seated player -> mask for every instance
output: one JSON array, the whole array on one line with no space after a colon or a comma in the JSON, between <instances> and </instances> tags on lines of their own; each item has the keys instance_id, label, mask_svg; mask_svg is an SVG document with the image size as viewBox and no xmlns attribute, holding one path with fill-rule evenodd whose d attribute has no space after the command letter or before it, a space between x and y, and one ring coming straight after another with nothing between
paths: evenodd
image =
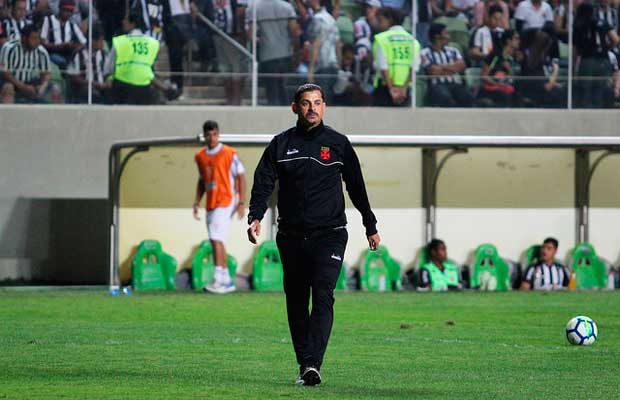
<instances>
[{"instance_id":1,"label":"seated player","mask_svg":"<svg viewBox=\"0 0 620 400\"><path fill-rule=\"evenodd\" d=\"M458 266L448 259L447 254L447 248L444 242L438 239L433 239L427 246L427 253L430 260L420 268L418 275L418 291L439 291L456 290L462 288L460 280L460 272Z\"/></svg>"},{"instance_id":2,"label":"seated player","mask_svg":"<svg viewBox=\"0 0 620 400\"><path fill-rule=\"evenodd\" d=\"M541 250L539 261L536 264L529 266L524 275L520 288L522 290L563 290L567 288L570 280L570 272L565 266L556 262L555 259L559 243L556 239L550 237L544 240Z\"/></svg>"}]
</instances>

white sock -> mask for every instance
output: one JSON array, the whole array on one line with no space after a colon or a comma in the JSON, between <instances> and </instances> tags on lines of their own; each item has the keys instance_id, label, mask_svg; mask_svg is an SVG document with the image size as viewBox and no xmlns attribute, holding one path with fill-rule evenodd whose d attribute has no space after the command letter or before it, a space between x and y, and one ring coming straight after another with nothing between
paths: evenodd
<instances>
[{"instance_id":1,"label":"white sock","mask_svg":"<svg viewBox=\"0 0 620 400\"><path fill-rule=\"evenodd\" d=\"M230 278L229 273L227 268L223 268L222 266L216 266L215 269L215 274L216 280L220 283L227 284L230 282Z\"/></svg>"}]
</instances>

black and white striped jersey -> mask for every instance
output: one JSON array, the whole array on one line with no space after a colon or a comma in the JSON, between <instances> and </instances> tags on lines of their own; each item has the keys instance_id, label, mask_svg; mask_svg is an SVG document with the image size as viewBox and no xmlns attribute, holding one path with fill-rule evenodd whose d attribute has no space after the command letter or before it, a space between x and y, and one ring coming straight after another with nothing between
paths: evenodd
<instances>
[{"instance_id":1,"label":"black and white striped jersey","mask_svg":"<svg viewBox=\"0 0 620 400\"><path fill-rule=\"evenodd\" d=\"M45 17L41 30L41 38L48 41L51 44L60 44L73 42L85 45L87 40L80 28L76 23L69 20L63 24L61 22L55 15L50 15Z\"/></svg>"},{"instance_id":2,"label":"black and white striped jersey","mask_svg":"<svg viewBox=\"0 0 620 400\"><path fill-rule=\"evenodd\" d=\"M164 0L132 0L131 9L142 16L141 30L147 35L161 41L163 37L163 29L164 23L163 19L164 11Z\"/></svg>"},{"instance_id":3,"label":"black and white striped jersey","mask_svg":"<svg viewBox=\"0 0 620 400\"><path fill-rule=\"evenodd\" d=\"M459 50L453 47L446 46L440 51L435 50L431 46L427 46L422 50L420 55L421 59L421 66L424 68L426 75L430 75L427 69L433 65L444 65L453 64L459 61L463 61L463 58ZM454 75L431 76L430 81L431 84L460 83L462 82L460 74L452 74Z\"/></svg>"},{"instance_id":4,"label":"black and white striped jersey","mask_svg":"<svg viewBox=\"0 0 620 400\"><path fill-rule=\"evenodd\" d=\"M27 19L23 19L18 21L11 17L3 18L1 22L2 23L4 32L6 36L9 41L13 40L17 40L21 38L21 30L27 25L32 22Z\"/></svg>"},{"instance_id":5,"label":"black and white striped jersey","mask_svg":"<svg viewBox=\"0 0 620 400\"><path fill-rule=\"evenodd\" d=\"M16 79L22 82L29 83L38 79L41 73L45 73L50 72L50 59L48 54L44 47L40 45L36 49L30 50L26 50L22 45L21 40L14 40L5 44L0 51L0 72L11 72Z\"/></svg>"},{"instance_id":6,"label":"black and white striped jersey","mask_svg":"<svg viewBox=\"0 0 620 400\"><path fill-rule=\"evenodd\" d=\"M567 268L563 265L554 263L550 266L544 263L541 263L531 266L527 269L523 278L523 281L529 283L532 290L555 290L562 289L567 287L570 279L570 274Z\"/></svg>"},{"instance_id":7,"label":"black and white striped jersey","mask_svg":"<svg viewBox=\"0 0 620 400\"><path fill-rule=\"evenodd\" d=\"M620 22L618 18L618 10L612 7L607 7L606 10L600 7L596 9L595 15L600 20L606 21L609 26L615 29L619 28L618 27Z\"/></svg>"},{"instance_id":8,"label":"black and white striped jersey","mask_svg":"<svg viewBox=\"0 0 620 400\"><path fill-rule=\"evenodd\" d=\"M105 82L104 67L106 61L108 57L108 53L104 49L99 50L93 50L92 59L93 82L103 83ZM83 74L86 76L88 65L88 49L83 49L80 51L76 52L72 60L69 64L66 71L68 75L78 75Z\"/></svg>"}]
</instances>

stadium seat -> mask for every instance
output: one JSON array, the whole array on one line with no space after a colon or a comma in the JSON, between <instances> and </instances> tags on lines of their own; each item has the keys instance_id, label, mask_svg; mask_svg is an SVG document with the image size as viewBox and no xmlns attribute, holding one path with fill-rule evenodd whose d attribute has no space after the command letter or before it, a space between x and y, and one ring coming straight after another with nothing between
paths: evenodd
<instances>
[{"instance_id":1,"label":"stadium seat","mask_svg":"<svg viewBox=\"0 0 620 400\"><path fill-rule=\"evenodd\" d=\"M258 291L278 291L283 290L283 271L279 251L275 241L271 240L262 243L259 248L257 254L254 258L253 267L253 275L252 280L254 289Z\"/></svg>"},{"instance_id":2,"label":"stadium seat","mask_svg":"<svg viewBox=\"0 0 620 400\"><path fill-rule=\"evenodd\" d=\"M571 260L571 268L575 273L577 289L601 289L606 287L608 282L607 269L605 264L596 254L595 250L591 244L587 243L580 243L573 249Z\"/></svg>"},{"instance_id":3,"label":"stadium seat","mask_svg":"<svg viewBox=\"0 0 620 400\"><path fill-rule=\"evenodd\" d=\"M48 65L50 65L50 71L51 81L57 85L61 91L64 99L66 92L66 82L62 75L61 71L57 65L52 62Z\"/></svg>"},{"instance_id":4,"label":"stadium seat","mask_svg":"<svg viewBox=\"0 0 620 400\"><path fill-rule=\"evenodd\" d=\"M477 88L480 84L481 68L477 67L470 67L465 69L465 81L468 88L472 89L472 90Z\"/></svg>"},{"instance_id":5,"label":"stadium seat","mask_svg":"<svg viewBox=\"0 0 620 400\"><path fill-rule=\"evenodd\" d=\"M354 27L353 22L348 16L342 15L338 17L336 22L340 35L340 39L343 45L350 44L354 44Z\"/></svg>"},{"instance_id":6,"label":"stadium seat","mask_svg":"<svg viewBox=\"0 0 620 400\"><path fill-rule=\"evenodd\" d=\"M384 245L380 245L380 247L375 251L366 250L362 258L363 265L360 270L361 280L361 286L362 290L371 292L382 291L401 290L402 286L402 278L400 274L400 266L389 254L389 252Z\"/></svg>"},{"instance_id":7,"label":"stadium seat","mask_svg":"<svg viewBox=\"0 0 620 400\"><path fill-rule=\"evenodd\" d=\"M507 291L511 287L510 282L510 274L508 265L499 255L496 247L491 244L482 244L474 251L474 261L471 266L470 273L470 287L488 291Z\"/></svg>"},{"instance_id":8,"label":"stadium seat","mask_svg":"<svg viewBox=\"0 0 620 400\"><path fill-rule=\"evenodd\" d=\"M422 77L418 76L416 82L416 107L424 107L425 105L425 101L427 90L427 77L423 76Z\"/></svg>"},{"instance_id":9,"label":"stadium seat","mask_svg":"<svg viewBox=\"0 0 620 400\"><path fill-rule=\"evenodd\" d=\"M466 23L464 19L455 17L439 17L435 22L441 23L445 25L449 33L451 42L459 43L460 47L461 54L464 58L465 56L462 50L467 49L469 45L470 36L468 28Z\"/></svg>"},{"instance_id":10,"label":"stadium seat","mask_svg":"<svg viewBox=\"0 0 620 400\"><path fill-rule=\"evenodd\" d=\"M135 290L152 290L163 289L172 290L176 289L175 278L177 263L173 257L163 251L159 242L155 240L144 240L139 244L136 255L133 257L132 266L132 282Z\"/></svg>"},{"instance_id":11,"label":"stadium seat","mask_svg":"<svg viewBox=\"0 0 620 400\"><path fill-rule=\"evenodd\" d=\"M192 259L192 285L195 290L200 290L213 279L215 268L212 243L208 240L202 241ZM237 261L232 255L227 255L227 265L230 276L233 281L235 276L237 267Z\"/></svg>"},{"instance_id":12,"label":"stadium seat","mask_svg":"<svg viewBox=\"0 0 620 400\"><path fill-rule=\"evenodd\" d=\"M560 59L564 59L567 60L569 56L569 48L568 44L561 41L558 41Z\"/></svg>"}]
</instances>

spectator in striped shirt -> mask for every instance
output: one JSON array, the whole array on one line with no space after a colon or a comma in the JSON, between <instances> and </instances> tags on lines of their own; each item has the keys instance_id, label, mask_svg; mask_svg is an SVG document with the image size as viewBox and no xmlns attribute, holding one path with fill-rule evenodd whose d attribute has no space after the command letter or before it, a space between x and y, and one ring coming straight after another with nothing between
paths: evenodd
<instances>
[{"instance_id":1,"label":"spectator in striped shirt","mask_svg":"<svg viewBox=\"0 0 620 400\"><path fill-rule=\"evenodd\" d=\"M515 30L509 29L504 32L501 41L501 50L489 55L486 60L481 72L481 78L482 82L481 87L478 93L479 105L484 106L509 107L514 104L515 96L515 88L513 78L519 68L517 51L518 51L520 44L519 34Z\"/></svg>"},{"instance_id":2,"label":"spectator in striped shirt","mask_svg":"<svg viewBox=\"0 0 620 400\"><path fill-rule=\"evenodd\" d=\"M431 106L446 107L471 107L474 102L473 96L465 86L463 86L460 74L465 68L465 64L462 56L456 48L446 46L451 40L445 24L433 23L429 30L429 38L432 44L421 51L421 65L429 79L427 97Z\"/></svg>"},{"instance_id":3,"label":"spectator in striped shirt","mask_svg":"<svg viewBox=\"0 0 620 400\"><path fill-rule=\"evenodd\" d=\"M617 30L620 22L618 18L618 9L612 7L609 0L598 0L598 6L595 10L595 16L600 20L606 21L609 26Z\"/></svg>"},{"instance_id":4,"label":"spectator in striped shirt","mask_svg":"<svg viewBox=\"0 0 620 400\"><path fill-rule=\"evenodd\" d=\"M65 69L69 63L74 53L79 51L86 46L87 41L79 26L74 22L70 20L76 8L75 0L61 0L58 18L54 15L49 15L44 19L41 31L41 37L43 44L49 52L51 61L58 65L60 69Z\"/></svg>"},{"instance_id":5,"label":"spectator in striped shirt","mask_svg":"<svg viewBox=\"0 0 620 400\"><path fill-rule=\"evenodd\" d=\"M500 39L504 30L501 26L503 16L503 12L500 6L494 5L489 8L488 23L474 30L471 36L468 51L469 58L473 66L481 66L487 57L494 52L494 48L501 52Z\"/></svg>"},{"instance_id":6,"label":"spectator in striped shirt","mask_svg":"<svg viewBox=\"0 0 620 400\"><path fill-rule=\"evenodd\" d=\"M76 53L72 61L67 68L67 74L69 78L69 87L68 102L75 103L82 103L87 101L88 91L88 84L87 71L90 63L93 75L92 84L92 98L94 103L105 103L107 99L106 93L112 88L112 81L105 79L104 71L104 67L108 57L108 53L104 47L104 41L103 32L100 26L94 25L92 36L93 41L92 50L92 58L89 62L88 49L83 49Z\"/></svg>"},{"instance_id":7,"label":"spectator in striped shirt","mask_svg":"<svg viewBox=\"0 0 620 400\"><path fill-rule=\"evenodd\" d=\"M164 11L164 0L132 0L131 9L132 12L142 15L142 20L139 28L146 34L160 41L161 42L163 38L163 31L164 23L163 19Z\"/></svg>"},{"instance_id":8,"label":"spectator in striped shirt","mask_svg":"<svg viewBox=\"0 0 620 400\"><path fill-rule=\"evenodd\" d=\"M17 102L22 103L44 103L49 102L62 103L62 95L58 86L51 82L50 65L50 58L44 47L40 45L40 31L33 25L28 25L23 28L20 40L10 42L5 45L0 52L0 97L3 103L8 104Z\"/></svg>"},{"instance_id":9,"label":"spectator in striped shirt","mask_svg":"<svg viewBox=\"0 0 620 400\"><path fill-rule=\"evenodd\" d=\"M371 54L372 46L372 41L374 33L378 31L378 22L377 13L381 6L381 2L378 0L364 0L362 7L362 16L355 21L354 26L354 32L356 57L361 60L365 59Z\"/></svg>"},{"instance_id":10,"label":"spectator in striped shirt","mask_svg":"<svg viewBox=\"0 0 620 400\"><path fill-rule=\"evenodd\" d=\"M12 0L10 10L10 16L3 19L2 21L3 29L7 37L8 41L16 40L20 39L22 29L31 22L26 18L27 10L27 4L26 0Z\"/></svg>"},{"instance_id":11,"label":"spectator in striped shirt","mask_svg":"<svg viewBox=\"0 0 620 400\"><path fill-rule=\"evenodd\" d=\"M570 279L570 272L565 266L555 261L555 258L559 244L556 238L548 238L544 240L540 253L540 259L536 264L529 266L525 273L520 288L522 290L565 290L568 286Z\"/></svg>"}]
</instances>

